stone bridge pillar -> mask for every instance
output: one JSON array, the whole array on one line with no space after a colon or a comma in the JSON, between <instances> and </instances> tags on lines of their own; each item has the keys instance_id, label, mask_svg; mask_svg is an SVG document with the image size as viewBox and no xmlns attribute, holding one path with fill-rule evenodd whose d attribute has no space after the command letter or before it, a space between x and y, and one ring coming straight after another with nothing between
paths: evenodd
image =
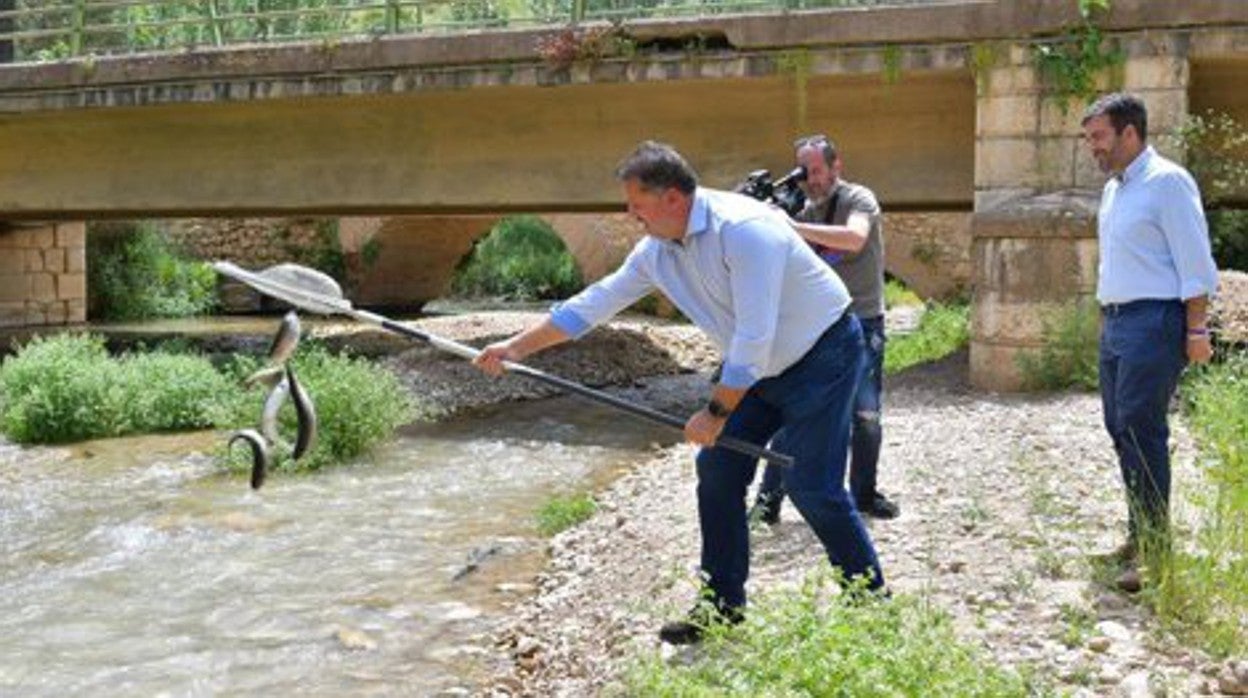
<instances>
[{"instance_id":1,"label":"stone bridge pillar","mask_svg":"<svg viewBox=\"0 0 1248 698\"><path fill-rule=\"evenodd\" d=\"M0 223L0 326L51 325L85 322L86 316L85 225L82 221L73 223L11 224Z\"/></svg>"},{"instance_id":2,"label":"stone bridge pillar","mask_svg":"<svg viewBox=\"0 0 1248 698\"><path fill-rule=\"evenodd\" d=\"M1002 50L996 66L982 73L976 120L975 201L972 229L972 282L974 291L970 355L971 380L976 387L992 390L1017 390L1023 386L1017 356L1042 345L1044 320L1052 311L1070 306L1081 297L1094 294L1097 268L1096 213L1104 178L1081 142L1082 102L1072 101L1064 112L1059 100L1047 93L1036 73L1028 45L1016 44ZM1145 101L1149 111L1149 141L1164 152L1175 147L1165 137L1186 118L1189 69L1183 42L1173 35L1144 35L1122 42L1128 56L1116 80Z\"/></svg>"}]
</instances>

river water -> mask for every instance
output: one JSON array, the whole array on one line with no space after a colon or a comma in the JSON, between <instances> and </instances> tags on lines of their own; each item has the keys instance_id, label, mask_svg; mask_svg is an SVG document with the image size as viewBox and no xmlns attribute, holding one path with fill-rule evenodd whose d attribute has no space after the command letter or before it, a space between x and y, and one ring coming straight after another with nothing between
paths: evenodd
<instances>
[{"instance_id":1,"label":"river water","mask_svg":"<svg viewBox=\"0 0 1248 698\"><path fill-rule=\"evenodd\" d=\"M96 441L64 448L24 448L0 443L0 696L310 695L315 696L472 694L498 654L488 636L508 605L522 599L544 560L544 542L536 533L532 513L553 494L585 491L605 483L660 442L670 443L675 432L570 398L506 406L438 425L411 425L397 439L359 463L308 475L274 474L259 493L249 490L245 474L223 474L209 453L225 436L212 432Z\"/></svg>"}]
</instances>

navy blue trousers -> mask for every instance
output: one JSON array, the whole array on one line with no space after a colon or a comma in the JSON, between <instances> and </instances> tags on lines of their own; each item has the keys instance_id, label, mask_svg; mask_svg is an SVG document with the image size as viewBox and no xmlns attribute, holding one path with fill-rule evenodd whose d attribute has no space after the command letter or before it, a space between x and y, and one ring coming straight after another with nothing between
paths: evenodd
<instances>
[{"instance_id":1,"label":"navy blue trousers","mask_svg":"<svg viewBox=\"0 0 1248 698\"><path fill-rule=\"evenodd\" d=\"M785 435L772 447L795 458L794 466L783 470L784 486L794 504L823 544L830 563L850 578L866 577L868 588L879 588L885 583L872 542L843 484L849 447L851 409L863 358L863 336L858 320L848 311L801 360L779 375L759 381L747 393L725 425L724 434L764 446L782 428ZM756 458L720 448L703 448L697 456L698 501L702 540L701 569L716 604L734 608L746 604L745 584L749 573L749 536L745 500L757 466Z\"/></svg>"},{"instance_id":2,"label":"navy blue trousers","mask_svg":"<svg viewBox=\"0 0 1248 698\"><path fill-rule=\"evenodd\" d=\"M1165 537L1167 531L1171 479L1167 411L1186 361L1185 332L1185 308L1179 300L1143 300L1104 308L1100 350L1099 379L1105 425L1113 442L1127 494L1130 538L1135 543L1145 531Z\"/></svg>"}]
</instances>

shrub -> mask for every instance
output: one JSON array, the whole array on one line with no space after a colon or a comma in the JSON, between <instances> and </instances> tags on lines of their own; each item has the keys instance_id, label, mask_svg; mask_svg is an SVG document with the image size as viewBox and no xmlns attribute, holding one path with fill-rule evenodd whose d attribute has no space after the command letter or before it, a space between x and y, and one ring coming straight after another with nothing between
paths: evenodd
<instances>
[{"instance_id":1,"label":"shrub","mask_svg":"<svg viewBox=\"0 0 1248 698\"><path fill-rule=\"evenodd\" d=\"M988 663L979 650L957 639L949 616L918 598L899 595L886 602L862 598L862 592L838 593L828 581L830 573L816 573L798 590L767 594L751 605L742 625L711 627L699 653L688 661L668 662L656 654L643 656L626 675L626 694L645 696L957 696L961 697L1045 695L1049 692L1029 678Z\"/></svg>"},{"instance_id":2,"label":"shrub","mask_svg":"<svg viewBox=\"0 0 1248 698\"><path fill-rule=\"evenodd\" d=\"M537 513L537 524L539 533L544 536L551 537L588 519L596 512L597 506L593 498L587 494L555 496L543 505Z\"/></svg>"},{"instance_id":3,"label":"shrub","mask_svg":"<svg viewBox=\"0 0 1248 698\"><path fill-rule=\"evenodd\" d=\"M1098 389L1099 371L1099 312L1093 298L1082 298L1067 306L1050 313L1043 320L1042 345L1038 350L1018 353L1017 362L1023 377L1024 387L1033 390L1061 390L1070 388L1089 391Z\"/></svg>"},{"instance_id":4,"label":"shrub","mask_svg":"<svg viewBox=\"0 0 1248 698\"><path fill-rule=\"evenodd\" d=\"M99 336L65 334L33 340L0 366L0 426L9 438L22 443L62 443L129 434L191 429L257 427L267 390L263 387L242 390L238 379L262 365L257 357L236 357L220 372L204 357L195 354L156 352L109 357ZM294 357L295 373L314 400L319 420L317 444L296 466L308 470L353 459L393 435L397 428L411 419L412 409L406 393L392 373L363 360L333 355L317 346ZM295 434L297 418L290 400L278 415L282 434ZM250 468L244 449L236 449L225 458L230 467ZM278 449L275 467L291 469L288 454Z\"/></svg>"},{"instance_id":5,"label":"shrub","mask_svg":"<svg viewBox=\"0 0 1248 698\"><path fill-rule=\"evenodd\" d=\"M294 372L314 403L318 419L318 432L315 446L297 462L290 460L288 450L275 449L274 468L278 470L313 470L354 459L391 437L398 428L412 419L413 407L406 392L394 374L363 359L333 354L316 345L303 345L292 360ZM248 391L243 402L232 407L232 426L257 426L268 388L257 386ZM297 416L292 402L289 398L279 413L279 431L291 442L297 429ZM232 375L243 376L261 365L257 359L249 358L236 360L229 370ZM241 447L227 455L229 466L241 469L250 467L249 457Z\"/></svg>"},{"instance_id":6,"label":"shrub","mask_svg":"<svg viewBox=\"0 0 1248 698\"><path fill-rule=\"evenodd\" d=\"M1203 114L1189 116L1175 134L1180 146L1188 153L1187 161L1193 175L1198 180L1207 205L1217 205L1225 201L1248 195L1248 129L1227 113L1208 111ZM1224 210L1210 210L1208 214L1212 247L1219 268L1248 270L1248 211Z\"/></svg>"},{"instance_id":7,"label":"shrub","mask_svg":"<svg viewBox=\"0 0 1248 698\"><path fill-rule=\"evenodd\" d=\"M885 348L884 367L886 375L893 374L915 365L940 359L964 347L969 341L968 319L969 315L969 304L958 303L948 305L932 304L925 310L918 327L914 332L890 338Z\"/></svg>"},{"instance_id":8,"label":"shrub","mask_svg":"<svg viewBox=\"0 0 1248 698\"><path fill-rule=\"evenodd\" d=\"M575 261L559 237L548 224L535 216L516 216L503 219L476 246L458 271L452 283L453 291L460 296L494 295L516 300L531 300L564 298L580 290L584 284Z\"/></svg>"},{"instance_id":9,"label":"shrub","mask_svg":"<svg viewBox=\"0 0 1248 698\"><path fill-rule=\"evenodd\" d=\"M1248 272L1248 210L1221 209L1207 212L1213 255L1219 269L1234 269Z\"/></svg>"},{"instance_id":10,"label":"shrub","mask_svg":"<svg viewBox=\"0 0 1248 698\"><path fill-rule=\"evenodd\" d=\"M163 317L182 317L206 313L214 308L216 301L216 275L209 264L183 258L151 224L141 224L119 234L106 235L94 234L88 236L88 254L90 269L90 305L95 315L103 319L118 320L133 320Z\"/></svg>"},{"instance_id":11,"label":"shrub","mask_svg":"<svg viewBox=\"0 0 1248 698\"><path fill-rule=\"evenodd\" d=\"M0 424L8 437L20 443L62 443L135 433L213 427L223 406L238 391L202 357L170 354L126 355L116 359L110 357L100 336L63 334L34 340L0 364Z\"/></svg>"}]
</instances>

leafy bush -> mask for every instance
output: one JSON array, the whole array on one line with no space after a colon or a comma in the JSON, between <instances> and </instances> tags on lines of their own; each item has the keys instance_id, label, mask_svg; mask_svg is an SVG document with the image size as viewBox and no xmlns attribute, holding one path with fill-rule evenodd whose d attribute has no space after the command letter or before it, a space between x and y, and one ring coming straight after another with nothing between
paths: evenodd
<instances>
[{"instance_id":1,"label":"leafy bush","mask_svg":"<svg viewBox=\"0 0 1248 698\"><path fill-rule=\"evenodd\" d=\"M966 346L969 340L968 318L969 314L969 304L961 303L945 305L936 303L928 306L914 332L890 338L885 348L884 367L886 375L893 374L915 365L940 359Z\"/></svg>"},{"instance_id":2,"label":"leafy bush","mask_svg":"<svg viewBox=\"0 0 1248 698\"><path fill-rule=\"evenodd\" d=\"M394 374L363 359L333 354L316 345L302 345L293 359L293 370L314 404L318 419L318 433L314 448L297 462L289 460L289 449L275 449L274 467L278 470L314 470L358 457L392 436L398 427L412 420L413 408L406 392ZM230 418L233 426L257 426L268 387L257 386L248 391L241 403L234 404ZM297 416L292 402L289 398L279 413L279 432L292 442L297 429ZM262 365L258 360L250 357L236 360L229 370L232 375L243 376ZM241 447L228 455L230 466L240 468L250 468L249 456Z\"/></svg>"},{"instance_id":3,"label":"leafy bush","mask_svg":"<svg viewBox=\"0 0 1248 698\"><path fill-rule=\"evenodd\" d=\"M575 261L562 241L548 224L535 216L515 216L503 219L477 244L469 257L457 272L452 285L454 293L463 296L494 295L516 300L531 300L564 298L580 290L584 284Z\"/></svg>"},{"instance_id":4,"label":"leafy bush","mask_svg":"<svg viewBox=\"0 0 1248 698\"><path fill-rule=\"evenodd\" d=\"M101 337L69 334L35 339L0 365L0 427L9 438L20 443L62 443L129 434L191 429L257 427L267 389L260 387L244 390L238 379L262 365L256 357L237 357L219 372L207 358L195 354L156 352L109 357ZM294 360L295 373L314 400L319 420L317 445L296 466L301 469L314 469L355 458L389 437L412 416L407 394L392 373L361 359L333 355L316 347L301 350ZM294 434L297 422L293 406L289 401L279 414L282 434ZM226 458L234 468L250 468L244 449L237 449ZM283 457L274 465L291 469L292 463Z\"/></svg>"},{"instance_id":5,"label":"leafy bush","mask_svg":"<svg viewBox=\"0 0 1248 698\"><path fill-rule=\"evenodd\" d=\"M1214 206L1233 198L1248 196L1248 128L1226 113L1210 111L1203 114L1189 116L1175 134L1180 145L1188 154L1187 161L1193 175L1199 182L1207 205ZM1228 210L1210 210L1208 214L1212 247L1219 268L1248 270L1248 211Z\"/></svg>"},{"instance_id":6,"label":"leafy bush","mask_svg":"<svg viewBox=\"0 0 1248 698\"><path fill-rule=\"evenodd\" d=\"M886 280L884 291L884 298L886 308L921 305L923 301L918 295L903 283L894 279L890 278Z\"/></svg>"},{"instance_id":7,"label":"leafy bush","mask_svg":"<svg viewBox=\"0 0 1248 698\"><path fill-rule=\"evenodd\" d=\"M1017 361L1026 388L1033 390L1059 390L1071 388L1090 391L1098 389L1099 371L1099 312L1093 298L1083 298L1066 307L1051 313L1043 319L1042 346L1037 351L1018 353Z\"/></svg>"},{"instance_id":8,"label":"leafy bush","mask_svg":"<svg viewBox=\"0 0 1248 698\"><path fill-rule=\"evenodd\" d=\"M543 505L537 513L537 522L539 533L544 536L551 537L588 519L597 511L597 505L593 498L587 494L555 496Z\"/></svg>"},{"instance_id":9,"label":"leafy bush","mask_svg":"<svg viewBox=\"0 0 1248 698\"><path fill-rule=\"evenodd\" d=\"M1219 269L1234 269L1248 272L1248 210L1221 209L1209 211L1207 216L1210 232L1213 255Z\"/></svg>"},{"instance_id":10,"label":"leafy bush","mask_svg":"<svg viewBox=\"0 0 1248 698\"><path fill-rule=\"evenodd\" d=\"M813 574L800 590L767 594L751 606L742 625L711 627L699 653L689 661L670 662L655 654L642 657L626 676L626 694L644 696L958 696L963 698L1047 695L1049 691L1028 678L988 663L979 650L957 639L949 615L918 598L899 595L887 601L863 599L860 593L838 593L828 581L830 573Z\"/></svg>"},{"instance_id":11,"label":"leafy bush","mask_svg":"<svg viewBox=\"0 0 1248 698\"><path fill-rule=\"evenodd\" d=\"M216 275L208 263L184 259L156 229L147 223L116 235L88 234L89 281L90 305L96 317L113 320L133 320L163 317L182 317L206 313L212 310L216 302Z\"/></svg>"},{"instance_id":12,"label":"leafy bush","mask_svg":"<svg viewBox=\"0 0 1248 698\"><path fill-rule=\"evenodd\" d=\"M35 339L0 365L0 425L7 436L20 443L60 443L135 433L211 427L217 425L224 404L238 391L202 357L159 353L145 355L129 354L113 360L107 353L102 337L67 334Z\"/></svg>"}]
</instances>

